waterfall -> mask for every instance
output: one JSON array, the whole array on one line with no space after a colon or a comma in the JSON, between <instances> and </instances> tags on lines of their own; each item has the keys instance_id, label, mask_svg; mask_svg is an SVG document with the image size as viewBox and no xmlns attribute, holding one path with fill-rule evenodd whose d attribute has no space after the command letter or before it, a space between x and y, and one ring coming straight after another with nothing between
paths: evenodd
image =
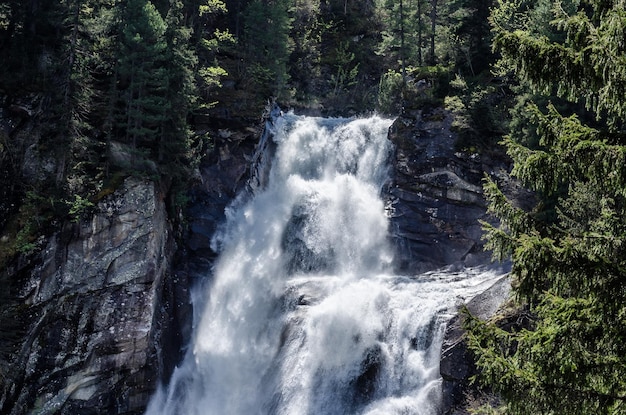
<instances>
[{"instance_id":1,"label":"waterfall","mask_svg":"<svg viewBox=\"0 0 626 415\"><path fill-rule=\"evenodd\" d=\"M479 269L433 272L417 276L392 275L393 252L387 241L388 221L380 191L388 179L391 146L386 133L392 121L375 116L365 119L323 119L286 114L274 122L274 139L277 146L267 185L253 196L228 208L226 224L213 241L221 252L209 283L195 294L195 334L183 363L175 371L167 387L158 391L149 405L147 414L216 415L236 415L437 414L440 410L439 350L446 320L460 302L484 289L495 275Z\"/></svg>"}]
</instances>

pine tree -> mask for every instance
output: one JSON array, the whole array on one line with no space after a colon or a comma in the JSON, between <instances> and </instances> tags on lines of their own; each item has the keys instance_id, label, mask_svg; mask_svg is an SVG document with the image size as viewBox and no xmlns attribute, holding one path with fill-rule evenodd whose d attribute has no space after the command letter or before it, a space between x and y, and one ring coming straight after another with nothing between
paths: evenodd
<instances>
[{"instance_id":1,"label":"pine tree","mask_svg":"<svg viewBox=\"0 0 626 415\"><path fill-rule=\"evenodd\" d=\"M167 43L165 38L166 24L154 5L149 0L128 0L122 7L121 20L118 78L119 105L118 110L118 126L122 128L118 133L121 138L135 150L143 150L154 157L158 152L158 146L165 115L170 108L170 104L167 99L167 75L165 61L165 53L167 49Z\"/></svg>"},{"instance_id":2,"label":"pine tree","mask_svg":"<svg viewBox=\"0 0 626 415\"><path fill-rule=\"evenodd\" d=\"M293 21L291 33L291 38L293 42L293 50L290 55L289 64L289 76L298 96L296 98L306 101L312 98L320 91L321 77L320 65L322 54L321 46L322 42L322 33L331 26L324 23L321 18L320 0L308 0L304 1L295 1L292 9Z\"/></svg>"},{"instance_id":3,"label":"pine tree","mask_svg":"<svg viewBox=\"0 0 626 415\"><path fill-rule=\"evenodd\" d=\"M186 24L183 13L183 3L179 0L170 0L170 7L165 20L167 27L164 36L167 43L167 48L165 66L167 73L167 91L166 95L168 106L163 108L163 125L161 129L161 135L158 158L159 163L169 162L179 166L185 165L186 158L188 157L190 133L187 120L196 96L194 75L198 62L197 56L190 46L191 30Z\"/></svg>"},{"instance_id":4,"label":"pine tree","mask_svg":"<svg viewBox=\"0 0 626 415\"><path fill-rule=\"evenodd\" d=\"M590 0L583 2L552 2L553 23L562 36L542 36L526 21L514 28L496 22L494 43L506 66L534 90L575 102L580 100L597 116L593 126L586 125L577 114L564 116L551 104L544 112L532 104L527 108L540 139L538 148L529 148L509 137L504 143L515 164L512 173L528 187L536 191L543 201L552 200L555 216L543 216L541 203L534 211L525 211L513 205L491 180L484 186L491 210L501 221L500 228L487 227L488 243L498 258L512 258L517 297L527 303L534 317L532 327L511 333L474 319L468 321L470 345L476 354L483 379L503 396L510 414L626 414L626 133L623 120L626 115L626 12L623 1ZM500 0L494 17L505 16L504 8L518 12L519 1Z\"/></svg>"},{"instance_id":5,"label":"pine tree","mask_svg":"<svg viewBox=\"0 0 626 415\"><path fill-rule=\"evenodd\" d=\"M435 38L435 52L438 63L453 66L463 73L474 76L487 69L489 64L492 60L490 56L490 29L488 21L489 11L492 1L479 0L448 0L439 4L438 23Z\"/></svg>"},{"instance_id":6,"label":"pine tree","mask_svg":"<svg viewBox=\"0 0 626 415\"><path fill-rule=\"evenodd\" d=\"M263 100L272 96L284 98L287 93L287 85L289 80L287 63L292 47L289 35L291 27L291 18L288 13L290 0L253 0L246 8L244 20L245 26L246 69L248 80L257 91L258 96Z\"/></svg>"},{"instance_id":7,"label":"pine tree","mask_svg":"<svg viewBox=\"0 0 626 415\"><path fill-rule=\"evenodd\" d=\"M111 55L107 55L102 47L104 36L103 31L109 29L107 13L114 7L103 1L96 2L92 0L66 0L58 2L58 7L62 37L59 43L61 49L57 54L56 64L59 81L55 85L57 98L54 112L58 118L56 134L62 136L60 143L57 139L55 144L64 149L61 164L68 164L61 179L66 181L65 186L68 193L67 198L71 199L75 194L85 195L96 191L103 171L102 158L103 144L95 132L97 123L101 120L98 114L99 105L98 82L96 78L102 76L102 68L110 66Z\"/></svg>"},{"instance_id":8,"label":"pine tree","mask_svg":"<svg viewBox=\"0 0 626 415\"><path fill-rule=\"evenodd\" d=\"M425 47L424 43L427 35L427 19L426 12L429 6L427 0L385 0L380 7L384 12L386 29L381 34L383 38L378 53L393 55L397 65L405 80L407 66L420 66L424 63L423 52Z\"/></svg>"}]
</instances>

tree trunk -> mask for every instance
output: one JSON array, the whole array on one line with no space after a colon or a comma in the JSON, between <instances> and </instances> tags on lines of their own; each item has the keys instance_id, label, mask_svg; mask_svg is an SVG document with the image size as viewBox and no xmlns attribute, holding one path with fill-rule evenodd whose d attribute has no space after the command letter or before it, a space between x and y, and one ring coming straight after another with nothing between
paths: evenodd
<instances>
[{"instance_id":1,"label":"tree trunk","mask_svg":"<svg viewBox=\"0 0 626 415\"><path fill-rule=\"evenodd\" d=\"M422 35L423 37L422 28L422 15L421 4L422 0L417 0L417 16L418 20L417 35L418 39L417 40L417 52L418 64L420 67L423 63L422 52L422 41L423 43Z\"/></svg>"},{"instance_id":2,"label":"tree trunk","mask_svg":"<svg viewBox=\"0 0 626 415\"><path fill-rule=\"evenodd\" d=\"M403 90L405 89L406 85L406 71L405 58L406 60L405 51L405 34L404 19L404 15L403 0L400 0L399 6L400 14L400 35L401 39L400 52L400 56L402 72Z\"/></svg>"},{"instance_id":3,"label":"tree trunk","mask_svg":"<svg viewBox=\"0 0 626 415\"><path fill-rule=\"evenodd\" d=\"M438 0L431 0L431 31L430 48L430 52L429 61L432 66L436 63L435 50L435 39L436 35L435 33L436 29L437 11L437 4Z\"/></svg>"}]
</instances>

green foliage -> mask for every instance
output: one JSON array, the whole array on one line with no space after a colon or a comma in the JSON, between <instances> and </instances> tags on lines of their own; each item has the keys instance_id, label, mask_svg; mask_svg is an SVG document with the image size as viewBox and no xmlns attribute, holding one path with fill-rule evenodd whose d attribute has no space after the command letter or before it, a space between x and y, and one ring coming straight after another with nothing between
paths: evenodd
<instances>
[{"instance_id":1,"label":"green foliage","mask_svg":"<svg viewBox=\"0 0 626 415\"><path fill-rule=\"evenodd\" d=\"M121 31L118 72L120 89L119 94L118 124L123 130L125 141L135 147L145 146L156 147L155 142L160 133L160 129L170 104L166 98L167 77L165 55L167 48L167 42L165 38L166 24L156 8L150 1L140 0L129 0L121 12Z\"/></svg>"},{"instance_id":2,"label":"green foliage","mask_svg":"<svg viewBox=\"0 0 626 415\"><path fill-rule=\"evenodd\" d=\"M336 72L331 75L331 83L333 86L333 90L332 95L336 96L341 92L356 85L356 79L358 74L359 64L354 62L355 55L348 50L348 43L340 43L336 51L336 57L335 64Z\"/></svg>"},{"instance_id":3,"label":"green foliage","mask_svg":"<svg viewBox=\"0 0 626 415\"><path fill-rule=\"evenodd\" d=\"M502 406L498 407L493 407L487 404L486 404L474 409L470 409L469 413L471 414L469 415L506 415L506 407Z\"/></svg>"},{"instance_id":4,"label":"green foliage","mask_svg":"<svg viewBox=\"0 0 626 415\"><path fill-rule=\"evenodd\" d=\"M554 105L549 104L543 109L524 98L527 126L537 130L533 140L518 140L519 132L506 138L504 143L514 163L513 174L542 198L535 210L528 212L514 206L489 179L484 187L490 209L501 221L499 228L486 225L488 245L498 258L512 258L517 298L528 303L536 319L533 327L519 331L506 331L493 324L469 318L470 346L477 356L482 378L505 399L508 414L626 414L626 292L624 284L626 280L626 171L624 167L626 150L623 127L626 62L622 39L626 24L623 6L612 2L588 1L592 9L576 3L577 7L552 7L554 27L536 23L546 21L546 2L539 2L530 14L519 1L500 1L494 12L496 48L503 56L505 66L513 69L521 81L539 91L575 101L580 97L596 114L595 126L586 125L577 114L564 116ZM525 18L521 24L506 20L503 10L518 10ZM553 215L544 215L547 204L555 211ZM602 57L598 43L608 49Z\"/></svg>"},{"instance_id":5,"label":"green foliage","mask_svg":"<svg viewBox=\"0 0 626 415\"><path fill-rule=\"evenodd\" d=\"M207 15L213 15L221 13L226 13L227 11L226 4L221 0L207 0L202 4L200 4L198 9L200 17Z\"/></svg>"},{"instance_id":6,"label":"green foliage","mask_svg":"<svg viewBox=\"0 0 626 415\"><path fill-rule=\"evenodd\" d=\"M75 195L74 201L68 201L64 202L69 206L69 213L71 217L73 222L77 222L84 218L87 213L94 207L94 203L87 199L82 197L79 195Z\"/></svg>"},{"instance_id":7,"label":"green foliage","mask_svg":"<svg viewBox=\"0 0 626 415\"><path fill-rule=\"evenodd\" d=\"M391 58L396 62L390 62L392 69L400 69L404 74L408 65L424 65L424 52L429 29L428 23L432 2L424 0L415 0L411 1L403 0L383 0L379 7L385 23L385 29L381 34L382 38L377 52Z\"/></svg>"},{"instance_id":8,"label":"green foliage","mask_svg":"<svg viewBox=\"0 0 626 415\"><path fill-rule=\"evenodd\" d=\"M466 79L457 74L450 82L449 86L451 95L446 96L444 100L444 106L454 114L452 127L459 135L455 145L460 151L469 147L485 151L492 151L503 134L506 126L506 108L496 88L490 85L485 86L478 82L468 83Z\"/></svg>"},{"instance_id":9,"label":"green foliage","mask_svg":"<svg viewBox=\"0 0 626 415\"><path fill-rule=\"evenodd\" d=\"M289 60L289 75L296 92L296 100L310 101L315 99L315 95L320 93L322 87L321 70L322 48L322 35L331 33L333 24L324 21L321 13L320 0L296 1L291 10L293 21L290 36L293 42L293 47Z\"/></svg>"},{"instance_id":10,"label":"green foliage","mask_svg":"<svg viewBox=\"0 0 626 415\"><path fill-rule=\"evenodd\" d=\"M292 47L290 32L292 19L289 15L289 0L275 0L267 1L253 0L248 4L244 15L246 55L246 60L250 69L246 72L252 87L257 88L263 100L271 96L282 98L287 98L289 94L287 86L289 79L287 64Z\"/></svg>"},{"instance_id":11,"label":"green foliage","mask_svg":"<svg viewBox=\"0 0 626 415\"><path fill-rule=\"evenodd\" d=\"M206 88L216 87L220 87L222 78L228 75L225 69L219 66L207 66L209 67L204 67L199 70L198 73L204 84Z\"/></svg>"},{"instance_id":12,"label":"green foliage","mask_svg":"<svg viewBox=\"0 0 626 415\"><path fill-rule=\"evenodd\" d=\"M402 74L389 69L389 71L381 77L378 94L378 100L379 110L385 113L391 114L400 113L402 109L401 107L402 103L402 92L404 84Z\"/></svg>"},{"instance_id":13,"label":"green foliage","mask_svg":"<svg viewBox=\"0 0 626 415\"><path fill-rule=\"evenodd\" d=\"M481 377L492 380L491 386L507 400L507 413L518 414L556 413L569 414L620 414L625 412L623 391L626 385L623 376L626 366L625 352L621 333L624 322L623 313L615 313L615 308L606 310L597 297L567 299L546 293L541 304L535 308L538 323L533 329L510 333L490 324L473 319L468 321L468 328L472 333L469 346L479 355L478 363L483 371Z\"/></svg>"},{"instance_id":14,"label":"green foliage","mask_svg":"<svg viewBox=\"0 0 626 415\"><path fill-rule=\"evenodd\" d=\"M214 30L213 37L209 38L202 38L201 41L202 46L209 52L219 52L220 48L224 47L225 45L234 44L236 41L232 34L228 31L223 31L219 29Z\"/></svg>"},{"instance_id":15,"label":"green foliage","mask_svg":"<svg viewBox=\"0 0 626 415\"><path fill-rule=\"evenodd\" d=\"M564 42L553 42L547 37L538 37L533 33L521 30L497 32L494 42L495 47L502 53L504 61L523 78L537 91L549 94L553 92L558 96L573 101L583 99L589 108L599 116L606 112L608 126L616 126L626 113L626 102L615 97L623 96L626 73L623 57L626 45L616 40L624 37L624 10L601 6L596 16L589 16L584 10L569 16L563 9L557 16L556 27L567 34ZM597 24L592 21L602 15Z\"/></svg>"},{"instance_id":16,"label":"green foliage","mask_svg":"<svg viewBox=\"0 0 626 415\"><path fill-rule=\"evenodd\" d=\"M24 196L23 201L17 213L9 219L6 226L2 231L2 242L0 242L0 270L4 268L8 263L12 259L18 254L29 254L41 248L42 236L46 233L46 228L52 216L61 216L66 213L65 206L56 199L46 194L37 191L29 190Z\"/></svg>"},{"instance_id":17,"label":"green foliage","mask_svg":"<svg viewBox=\"0 0 626 415\"><path fill-rule=\"evenodd\" d=\"M440 106L444 101L436 96L437 89L436 85L448 76L448 71L441 67L437 66L435 67L421 67L417 68L411 67L406 68L406 76L403 76L400 72L389 70L381 78L378 90L378 110L384 113L391 114L397 114L409 109L423 109L427 107L433 107Z\"/></svg>"},{"instance_id":18,"label":"green foliage","mask_svg":"<svg viewBox=\"0 0 626 415\"><path fill-rule=\"evenodd\" d=\"M451 111L454 115L454 119L452 125L453 130L460 133L467 131L472 129L471 122L466 104L463 101L458 95L444 97L444 106L447 110Z\"/></svg>"},{"instance_id":19,"label":"green foliage","mask_svg":"<svg viewBox=\"0 0 626 415\"><path fill-rule=\"evenodd\" d=\"M199 108L209 108L214 105L212 94L217 88L221 87L221 79L228 76L228 72L218 62L216 56L223 49L229 50L235 46L237 42L234 36L229 30L216 27L215 21L220 16L227 13L226 4L220 0L208 0L199 6L199 16L195 29L198 34L199 43L196 49L197 61L192 65L185 68L191 72L197 65L198 89L200 96Z\"/></svg>"}]
</instances>

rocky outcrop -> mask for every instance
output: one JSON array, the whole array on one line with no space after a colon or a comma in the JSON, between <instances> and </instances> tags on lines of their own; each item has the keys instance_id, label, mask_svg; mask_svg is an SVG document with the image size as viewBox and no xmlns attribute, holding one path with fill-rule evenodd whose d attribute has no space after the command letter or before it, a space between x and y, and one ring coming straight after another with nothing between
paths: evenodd
<instances>
[{"instance_id":1,"label":"rocky outcrop","mask_svg":"<svg viewBox=\"0 0 626 415\"><path fill-rule=\"evenodd\" d=\"M165 209L162 192L150 181L128 178L121 188L98 204L96 213L88 220L65 225L62 230L49 239L43 251L35 257L14 264L2 271L11 275L17 288L24 333L18 346L9 371L3 379L0 401L1 412L7 414L102 414L126 414L141 413L154 388L163 366L160 349L169 331L177 331L173 324L160 324L161 321L175 321L176 307L186 301L176 297L185 294L176 285L176 277L169 274L172 256L175 248Z\"/></svg>"},{"instance_id":2,"label":"rocky outcrop","mask_svg":"<svg viewBox=\"0 0 626 415\"><path fill-rule=\"evenodd\" d=\"M152 182L130 178L114 193L101 201L90 218L76 223L65 223L55 235L35 241L38 252L20 256L0 270L0 281L10 285L0 292L0 413L13 414L91 413L124 414L142 413L158 382L167 380L178 362L191 335L192 311L188 295L195 282L206 280L218 248L211 241L225 214L225 208L247 184L252 165L259 180L271 153L257 143L263 126L249 127L254 122L212 119L210 127L199 120L195 123L214 138L213 145L202 162L197 185L190 192L192 202L185 216L188 224L177 248L165 207L165 192ZM0 139L11 141L15 154L0 149L0 196L0 230L17 210L19 192L7 186L18 175L24 182L40 184L57 174L55 162L39 150L40 133L33 116L40 111L39 97L32 97L19 107L9 106L7 99L0 97ZM119 143L112 143L113 161L122 166L128 151ZM11 236L3 236L0 244L5 244Z\"/></svg>"},{"instance_id":3,"label":"rocky outcrop","mask_svg":"<svg viewBox=\"0 0 626 415\"><path fill-rule=\"evenodd\" d=\"M479 220L488 220L485 201L482 194L482 180L486 172L493 175L506 168L506 162L474 152L455 149L456 134L452 129L453 114L443 109L418 110L398 117L390 129L390 139L396 146L393 181L389 191L389 204L392 238L396 248L397 265L400 272L415 273L453 264L475 265L489 262L489 257L484 253L481 238L483 234Z\"/></svg>"},{"instance_id":4,"label":"rocky outcrop","mask_svg":"<svg viewBox=\"0 0 626 415\"><path fill-rule=\"evenodd\" d=\"M189 223L177 256L163 201L164 193L151 182L131 178L117 191L98 204L95 214L89 220L67 224L45 243L45 247L38 256L24 258L2 271L18 290L14 292L23 330L15 344L10 372L0 371L0 412L9 414L96 413L123 414L141 413L159 380L168 378L190 335L191 310L188 300L189 290L195 280L206 280L218 250L214 236L225 216L225 209L247 186L263 186L264 173L269 165L272 141L267 136L257 144L262 129L226 123L222 125L213 121L214 148L201 163L198 187L192 188L190 206L185 216ZM390 138L396 145L394 182L389 189L389 205L393 237L397 250L399 269L413 273L455 263L472 264L487 260L480 242L481 231L477 219L485 217L485 204L482 198L481 182L484 172L496 169L497 163L476 154L454 150L455 136L451 129L451 115L442 110L420 111L399 117L390 130ZM26 157L22 173L35 180L53 168L33 149Z\"/></svg>"},{"instance_id":5,"label":"rocky outcrop","mask_svg":"<svg viewBox=\"0 0 626 415\"><path fill-rule=\"evenodd\" d=\"M200 163L200 182L190 190L191 199L185 214L188 226L183 239L181 254L185 257L184 271L192 280L208 276L219 248L213 240L218 227L224 222L226 208L250 183L248 179L257 174L256 170L264 163L269 164L270 151L266 151L265 145L271 145L271 140L267 139L259 141L259 137L265 137L268 132L264 132L261 124L256 128L242 126L233 122L230 128L219 128L211 134L214 138L214 147Z\"/></svg>"},{"instance_id":6,"label":"rocky outcrop","mask_svg":"<svg viewBox=\"0 0 626 415\"><path fill-rule=\"evenodd\" d=\"M443 381L443 414L459 414L463 412L455 412L460 403L465 399L470 387L470 378L477 374L473 356L469 350L465 338L465 333L462 326L462 316L458 313L448 322L443 340L440 364L440 371ZM509 278L506 276L501 278L488 289L470 300L465 306L472 315L479 319L486 320L494 316L504 301L508 298L511 287Z\"/></svg>"}]
</instances>

